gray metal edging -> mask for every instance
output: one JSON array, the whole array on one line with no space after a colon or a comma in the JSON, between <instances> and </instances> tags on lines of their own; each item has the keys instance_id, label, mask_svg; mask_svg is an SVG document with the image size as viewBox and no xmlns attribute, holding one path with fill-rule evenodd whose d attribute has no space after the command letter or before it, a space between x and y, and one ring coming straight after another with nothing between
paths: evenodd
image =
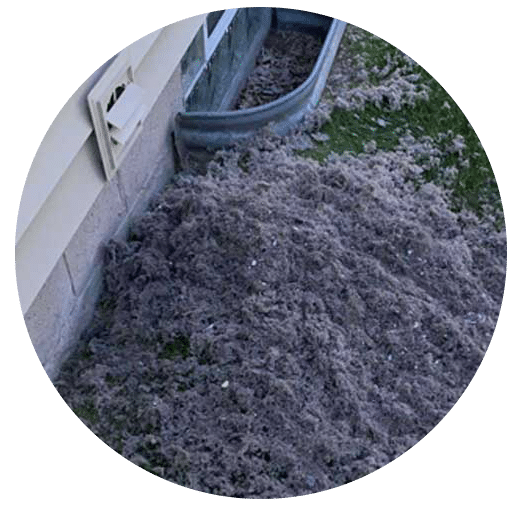
<instances>
[{"instance_id":1,"label":"gray metal edging","mask_svg":"<svg viewBox=\"0 0 522 505\"><path fill-rule=\"evenodd\" d=\"M175 119L174 133L178 150L191 152L212 151L234 143L251 135L261 127L272 124L275 132L279 134L284 134L297 124L307 112L317 105L326 82L327 77L345 28L346 23L333 19L321 51L311 73L304 83L288 94L267 104L247 109L230 111L186 112L178 113Z\"/></svg>"}]
</instances>

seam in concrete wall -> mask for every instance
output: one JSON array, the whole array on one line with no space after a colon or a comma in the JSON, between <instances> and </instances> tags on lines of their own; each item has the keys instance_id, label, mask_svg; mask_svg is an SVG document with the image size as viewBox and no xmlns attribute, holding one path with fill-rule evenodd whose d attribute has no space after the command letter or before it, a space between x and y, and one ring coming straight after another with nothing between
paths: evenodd
<instances>
[{"instance_id":1,"label":"seam in concrete wall","mask_svg":"<svg viewBox=\"0 0 522 505\"><path fill-rule=\"evenodd\" d=\"M70 267L66 256L65 253L62 256L64 263L66 271L68 275L71 286L71 289L74 296L78 295L77 291L74 285L73 278L72 276Z\"/></svg>"},{"instance_id":2,"label":"seam in concrete wall","mask_svg":"<svg viewBox=\"0 0 522 505\"><path fill-rule=\"evenodd\" d=\"M125 210L128 214L129 210L129 203L127 199L127 197L124 191L122 186L121 175L119 171L118 171L115 178L114 179L114 183L118 184L117 185L118 193L125 207Z\"/></svg>"}]
</instances>

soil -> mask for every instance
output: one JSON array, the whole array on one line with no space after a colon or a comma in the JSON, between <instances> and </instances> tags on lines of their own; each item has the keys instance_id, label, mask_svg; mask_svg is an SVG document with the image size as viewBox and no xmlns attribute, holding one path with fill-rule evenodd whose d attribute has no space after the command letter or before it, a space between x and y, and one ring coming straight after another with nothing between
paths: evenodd
<instances>
[{"instance_id":1,"label":"soil","mask_svg":"<svg viewBox=\"0 0 522 505\"><path fill-rule=\"evenodd\" d=\"M275 100L294 90L305 81L312 71L322 46L319 39L309 34L293 31L272 30L265 40L258 57L255 66L239 96L237 103L233 109L237 110L249 108L265 104Z\"/></svg>"},{"instance_id":2,"label":"soil","mask_svg":"<svg viewBox=\"0 0 522 505\"><path fill-rule=\"evenodd\" d=\"M479 219L469 211L452 212L447 191L431 183L418 185L418 154L440 157L428 140L418 144L406 136L396 151L378 151L370 143L365 153L332 155L323 163L303 158L296 152L315 135L318 115L309 117L300 130L281 138L266 129L245 144L220 152L202 175L180 174L132 229L128 242L111 242L106 249L105 288L93 321L56 382L60 394L96 435L129 460L170 481L204 492L234 497L275 498L309 494L351 482L389 463L423 438L455 404L475 374L493 334L503 295L506 257L506 231L496 229L491 219ZM342 64L331 73L338 79Z\"/></svg>"}]
</instances>

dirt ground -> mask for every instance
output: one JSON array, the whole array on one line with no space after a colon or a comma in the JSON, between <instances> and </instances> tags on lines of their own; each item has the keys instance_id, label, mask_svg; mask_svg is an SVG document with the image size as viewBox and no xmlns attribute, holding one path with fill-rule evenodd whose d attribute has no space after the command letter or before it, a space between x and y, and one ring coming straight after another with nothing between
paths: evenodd
<instances>
[{"instance_id":1,"label":"dirt ground","mask_svg":"<svg viewBox=\"0 0 522 505\"><path fill-rule=\"evenodd\" d=\"M503 296L506 255L505 230L496 230L492 219L478 219L471 211L452 212L447 191L431 183L419 185L417 177L423 169L416 162L419 152L435 158L441 156L426 139L421 143L407 136L395 151L378 151L370 143L365 153L334 155L321 164L297 154L315 137L322 112L322 107L299 130L281 139L266 129L246 144L219 153L203 175L180 174L134 226L127 243L111 242L106 251L105 289L93 321L73 356L65 364L56 385L66 402L100 438L126 458L167 480L201 491L233 497L276 498L314 493L353 481L389 463L424 437L454 405L476 373L493 334ZM341 76L344 62L337 62L331 79Z\"/></svg>"}]
</instances>

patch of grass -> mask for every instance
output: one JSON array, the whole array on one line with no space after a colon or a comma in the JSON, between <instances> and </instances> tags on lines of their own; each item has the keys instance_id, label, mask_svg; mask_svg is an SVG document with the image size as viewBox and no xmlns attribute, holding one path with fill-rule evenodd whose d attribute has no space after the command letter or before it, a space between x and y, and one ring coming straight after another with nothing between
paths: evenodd
<instances>
[{"instance_id":1,"label":"patch of grass","mask_svg":"<svg viewBox=\"0 0 522 505\"><path fill-rule=\"evenodd\" d=\"M104 295L100 300L97 307L97 313L100 319L104 325L108 326L111 324L114 311L116 307L117 302L115 297L107 295Z\"/></svg>"},{"instance_id":2,"label":"patch of grass","mask_svg":"<svg viewBox=\"0 0 522 505\"><path fill-rule=\"evenodd\" d=\"M78 350L77 353L81 361L87 361L93 358L94 357L94 353L89 349L88 343L82 343L82 344Z\"/></svg>"},{"instance_id":3,"label":"patch of grass","mask_svg":"<svg viewBox=\"0 0 522 505\"><path fill-rule=\"evenodd\" d=\"M185 359L190 356L190 337L186 335L176 335L172 340L164 344L163 348L159 355L159 359L167 359L172 360L178 357Z\"/></svg>"},{"instance_id":4,"label":"patch of grass","mask_svg":"<svg viewBox=\"0 0 522 505\"><path fill-rule=\"evenodd\" d=\"M117 453L122 454L123 454L124 443L123 439L121 435L118 435L110 444L110 445Z\"/></svg>"},{"instance_id":5,"label":"patch of grass","mask_svg":"<svg viewBox=\"0 0 522 505\"><path fill-rule=\"evenodd\" d=\"M238 161L238 165L241 170L246 173L249 173L249 168L248 164L250 160L251 156L250 153L246 152L242 154L241 155Z\"/></svg>"},{"instance_id":6,"label":"patch of grass","mask_svg":"<svg viewBox=\"0 0 522 505\"><path fill-rule=\"evenodd\" d=\"M374 74L369 74L369 80L371 84L378 85L380 81L390 75L393 71L406 65L406 61L402 52L396 47L391 45L384 40L366 31L353 27L348 27L346 34L342 41L343 46L349 50L351 54L363 54L365 59L364 62L366 70L369 71L375 67L380 69L384 68L389 60L396 62L390 66L389 72L385 75L380 77ZM347 36L349 31L355 29L363 35L360 40L354 42L350 42Z\"/></svg>"},{"instance_id":7,"label":"patch of grass","mask_svg":"<svg viewBox=\"0 0 522 505\"><path fill-rule=\"evenodd\" d=\"M392 110L384 104L382 108L369 104L358 112L335 108L332 113L330 119L323 127L321 131L329 135L329 140L316 145L313 149L300 153L323 163L329 154L349 152L355 155L363 152L365 144L375 140L378 149L388 151L393 150L399 145L399 140L407 131L417 139L426 136L430 136L441 151L445 151L444 141L437 141L438 135L452 131L454 135L462 135L466 146L460 158L455 152L444 155L442 159L441 168L455 166L458 170L452 188L454 210L458 211L465 207L473 211L481 218L484 213L483 208L487 204L502 212L501 200L491 166L477 136L462 111L444 89L421 67L415 64L414 73L420 75L417 83L429 86L429 101L419 100L412 106L406 106L397 112ZM378 76L370 71L374 66L382 68L386 65L389 56L394 63L390 67L390 73L406 64L406 58L400 51L383 40L369 33L359 30L363 34L362 39L350 44L347 36L342 40L351 56L358 54L364 55L365 67L369 74L370 84L377 85L387 76ZM423 174L424 182L445 183L440 169L431 168ZM463 159L469 160L469 164L462 164Z\"/></svg>"},{"instance_id":8,"label":"patch of grass","mask_svg":"<svg viewBox=\"0 0 522 505\"><path fill-rule=\"evenodd\" d=\"M99 413L97 408L92 400L87 400L84 404L78 407L73 408L73 412L81 419L91 424L96 424L99 419Z\"/></svg>"},{"instance_id":9,"label":"patch of grass","mask_svg":"<svg viewBox=\"0 0 522 505\"><path fill-rule=\"evenodd\" d=\"M108 386L113 387L121 385L125 382L125 377L121 376L119 376L108 373L105 377L105 381Z\"/></svg>"},{"instance_id":10,"label":"patch of grass","mask_svg":"<svg viewBox=\"0 0 522 505\"><path fill-rule=\"evenodd\" d=\"M131 242L138 242L142 239L141 238L134 230L130 230L128 236L128 241Z\"/></svg>"},{"instance_id":11,"label":"patch of grass","mask_svg":"<svg viewBox=\"0 0 522 505\"><path fill-rule=\"evenodd\" d=\"M404 116L404 111L385 111L373 105L368 105L363 110L356 113L339 109L335 109L331 115L330 119L323 127L321 131L331 137L328 141L318 145L311 150L301 153L316 160L322 162L333 152L341 154L347 151L354 155L364 152L364 145L374 139L377 143L377 148L383 150L391 150L397 147L400 138L409 126L408 116ZM381 126L377 123L377 119L382 119L386 122L386 126Z\"/></svg>"}]
</instances>

